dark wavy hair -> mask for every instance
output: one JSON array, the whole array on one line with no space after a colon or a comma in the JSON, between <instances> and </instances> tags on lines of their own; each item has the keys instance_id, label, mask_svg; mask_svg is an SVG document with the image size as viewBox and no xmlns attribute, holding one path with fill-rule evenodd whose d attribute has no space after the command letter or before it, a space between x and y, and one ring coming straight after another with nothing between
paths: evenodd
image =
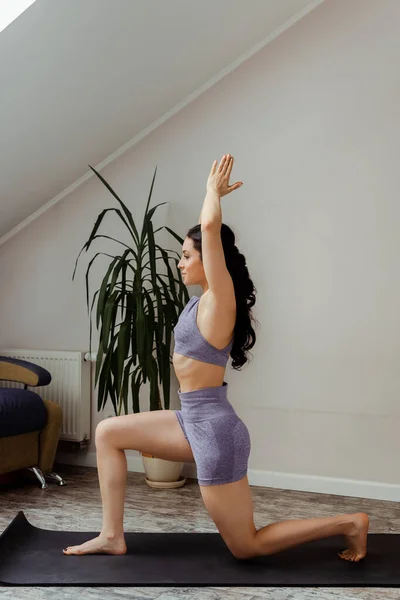
<instances>
[{"instance_id":1,"label":"dark wavy hair","mask_svg":"<svg viewBox=\"0 0 400 600\"><path fill-rule=\"evenodd\" d=\"M234 342L230 353L232 360L232 368L239 370L246 362L250 360L246 355L251 348L255 345L256 339L256 335L252 326L252 322L259 324L253 316L251 308L255 305L257 291L250 277L245 258L239 251L235 244L235 235L231 228L222 222L221 229L221 237L226 265L233 282L236 300L236 321L234 331ZM192 240L195 250L199 252L202 261L202 242L201 225L199 224L190 229L186 236Z\"/></svg>"}]
</instances>

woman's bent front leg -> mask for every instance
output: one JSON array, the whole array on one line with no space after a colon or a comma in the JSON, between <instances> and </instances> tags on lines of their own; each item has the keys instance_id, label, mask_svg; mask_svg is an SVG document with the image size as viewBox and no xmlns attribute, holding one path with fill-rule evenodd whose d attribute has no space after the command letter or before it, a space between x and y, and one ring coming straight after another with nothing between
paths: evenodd
<instances>
[{"instance_id":1,"label":"woman's bent front leg","mask_svg":"<svg viewBox=\"0 0 400 600\"><path fill-rule=\"evenodd\" d=\"M127 550L123 530L123 522L127 472L127 463L125 451L115 447L112 442L112 437L107 430L108 421L101 421L96 430L96 450L98 474L101 494L103 515L103 523L101 532L99 536L81 545L69 547L64 550L64 554L91 554L96 553L119 554L125 554Z\"/></svg>"},{"instance_id":2,"label":"woman's bent front leg","mask_svg":"<svg viewBox=\"0 0 400 600\"><path fill-rule=\"evenodd\" d=\"M91 554L95 553L124 554L127 550L123 530L124 505L126 488L127 472L127 463L125 450L130 449L152 454L162 459L181 462L194 462L194 457L191 448L184 434L174 411L166 410L159 410L121 416L106 419L98 424L95 437L98 472L103 512L103 525L99 536L79 546L73 546L64 550L64 554Z\"/></svg>"}]
</instances>

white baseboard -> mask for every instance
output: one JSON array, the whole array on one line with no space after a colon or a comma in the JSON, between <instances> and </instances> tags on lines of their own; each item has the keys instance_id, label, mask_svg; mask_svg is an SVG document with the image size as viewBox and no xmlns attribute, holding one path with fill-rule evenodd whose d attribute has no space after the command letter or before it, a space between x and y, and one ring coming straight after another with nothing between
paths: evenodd
<instances>
[{"instance_id":1,"label":"white baseboard","mask_svg":"<svg viewBox=\"0 0 400 600\"><path fill-rule=\"evenodd\" d=\"M400 485L389 484L381 482L354 480L308 475L284 473L277 473L249 469L249 485L282 489L352 497L396 502L400 502Z\"/></svg>"},{"instance_id":2,"label":"white baseboard","mask_svg":"<svg viewBox=\"0 0 400 600\"><path fill-rule=\"evenodd\" d=\"M248 476L250 485L255 486L316 493L343 496L400 502L400 485L369 481L364 481L285 473L278 473L249 469ZM97 467L96 452L66 453L59 452L56 456L56 462L61 463L82 466ZM128 471L145 473L141 456L127 456ZM185 464L182 473L185 477L198 478L195 465Z\"/></svg>"}]
</instances>

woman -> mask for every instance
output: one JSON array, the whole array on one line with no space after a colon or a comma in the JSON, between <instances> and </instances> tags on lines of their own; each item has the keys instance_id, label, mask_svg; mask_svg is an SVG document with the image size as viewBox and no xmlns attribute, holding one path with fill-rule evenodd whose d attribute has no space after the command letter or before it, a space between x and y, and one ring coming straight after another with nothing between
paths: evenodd
<instances>
[{"instance_id":1,"label":"woman","mask_svg":"<svg viewBox=\"0 0 400 600\"><path fill-rule=\"evenodd\" d=\"M133 449L168 460L196 463L199 485L205 506L231 553L239 559L273 554L306 542L338 535L345 535L349 548L338 554L343 559L357 562L365 557L369 519L365 513L346 514L333 517L285 521L268 525L257 531L254 523L252 498L247 476L247 466L250 449L250 440L247 428L235 412L227 397L227 385L224 379L226 364L230 353L233 368L239 368L248 361L244 353L255 345L255 334L251 324L251 308L255 302L255 289L249 275L244 257L236 248L234 233L222 222L220 198L241 187L241 182L229 185L234 159L230 154L223 156L219 164L214 160L207 183L207 192L198 225L189 231L183 245L183 256L179 264L185 285L200 285L204 292L200 299L193 296L180 316L175 332L174 369L180 384L179 393L182 410L151 411L105 419L96 428L97 462L103 510L103 526L99 536L81 545L66 548L65 555L96 553L125 554L127 549L124 538L123 519L127 466L124 449Z\"/></svg>"}]
</instances>

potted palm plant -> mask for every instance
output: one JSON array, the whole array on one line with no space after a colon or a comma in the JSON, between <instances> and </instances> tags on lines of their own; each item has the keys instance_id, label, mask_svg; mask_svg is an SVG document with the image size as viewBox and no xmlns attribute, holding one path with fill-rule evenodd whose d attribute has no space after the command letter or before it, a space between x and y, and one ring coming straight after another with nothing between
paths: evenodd
<instances>
[{"instance_id":1,"label":"potted palm plant","mask_svg":"<svg viewBox=\"0 0 400 600\"><path fill-rule=\"evenodd\" d=\"M92 312L95 307L95 321L99 334L95 374L95 389L98 385L98 411L103 410L108 400L112 403L116 416L129 413L128 400L130 392L133 412L140 412L139 395L141 385L150 381L150 410L170 409L170 394L171 338L180 313L190 298L178 268L179 254L175 251L162 248L155 242L155 234L164 228L182 245L184 240L168 227L153 228L152 218L157 208L167 202L161 203L149 209L157 168L155 170L144 215L142 229L139 235L131 212L101 175L89 165L92 170L119 203L120 208L107 208L99 214L89 237L77 257L72 278L74 280L78 262L83 251L87 252L93 242L100 237L112 240L121 246L120 253L115 255L99 252L91 259L86 272L86 299L90 323L90 353L92 349ZM165 487L174 487L168 481L178 481L184 463L175 463L142 455L148 483L156 478L165 483ZM131 245L99 232L103 220L109 212L115 212L128 231ZM99 254L109 256L111 260L100 286L94 295L89 310L89 272ZM172 269L170 264L171 260L176 264ZM162 399L159 391L162 385ZM171 474L164 472L173 469Z\"/></svg>"}]
</instances>

